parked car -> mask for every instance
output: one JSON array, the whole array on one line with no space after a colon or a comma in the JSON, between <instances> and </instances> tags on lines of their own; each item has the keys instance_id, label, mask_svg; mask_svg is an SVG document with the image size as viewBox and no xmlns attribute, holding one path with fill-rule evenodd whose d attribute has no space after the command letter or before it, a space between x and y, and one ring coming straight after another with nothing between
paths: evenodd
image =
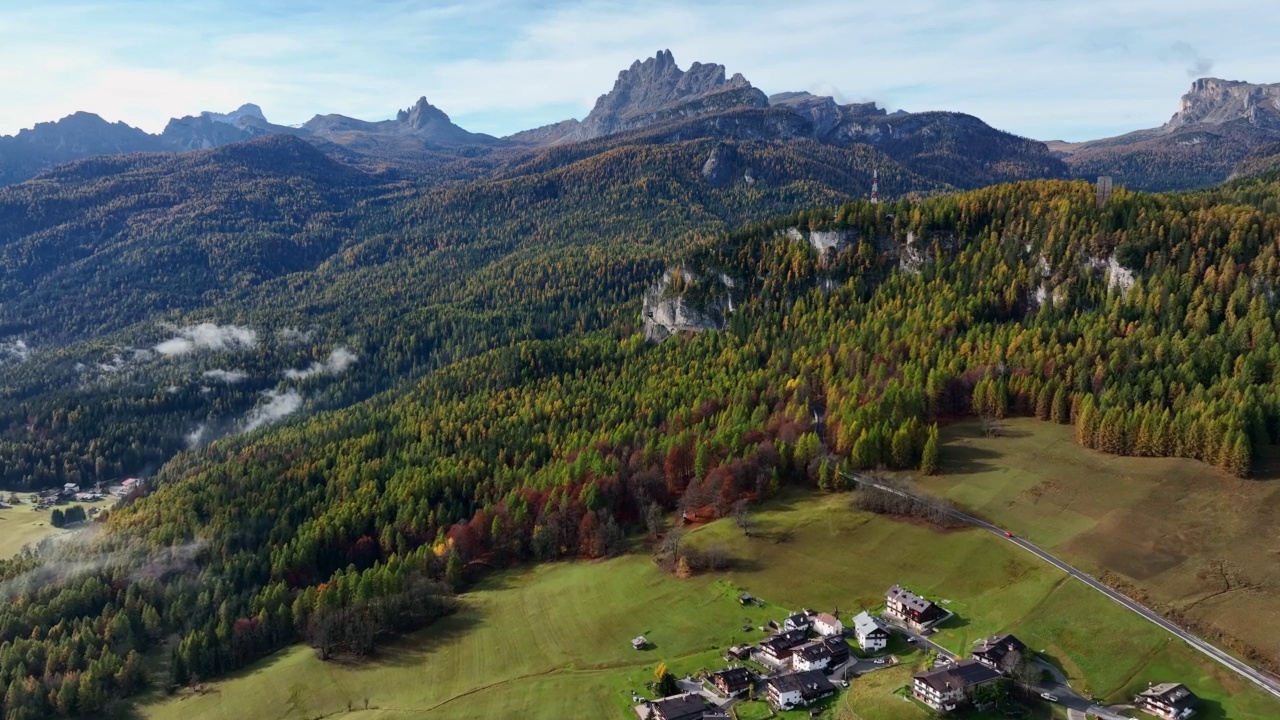
<instances>
[{"instance_id":1,"label":"parked car","mask_svg":"<svg viewBox=\"0 0 1280 720\"><path fill-rule=\"evenodd\" d=\"M1045 693L1041 693L1041 698L1050 702L1058 702L1058 697L1048 692L1043 692Z\"/></svg>"}]
</instances>

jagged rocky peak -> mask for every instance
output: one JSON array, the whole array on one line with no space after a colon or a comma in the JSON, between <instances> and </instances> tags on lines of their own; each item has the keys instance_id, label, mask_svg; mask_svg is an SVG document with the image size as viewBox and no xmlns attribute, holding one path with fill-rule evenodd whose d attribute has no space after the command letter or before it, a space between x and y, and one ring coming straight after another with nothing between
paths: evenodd
<instances>
[{"instance_id":1,"label":"jagged rocky peak","mask_svg":"<svg viewBox=\"0 0 1280 720\"><path fill-rule=\"evenodd\" d=\"M1194 81L1189 92L1182 97L1180 109L1164 127L1168 130L1175 130L1194 125L1218 125L1242 119L1252 125L1274 130L1280 130L1280 84L1256 84L1240 81L1232 81L1215 78L1202 78Z\"/></svg>"},{"instance_id":2,"label":"jagged rocky peak","mask_svg":"<svg viewBox=\"0 0 1280 720\"><path fill-rule=\"evenodd\" d=\"M411 107L405 110L400 110L397 114L397 120L415 129L424 129L434 125L443 124L452 124L448 115L428 102L424 95Z\"/></svg>"},{"instance_id":3,"label":"jagged rocky peak","mask_svg":"<svg viewBox=\"0 0 1280 720\"><path fill-rule=\"evenodd\" d=\"M768 105L767 97L754 87L739 73L727 78L724 65L693 63L687 71L679 69L670 50L664 50L642 62L638 60L620 73L611 92L599 97L593 109L569 139L588 139L681 117L691 117L723 111L736 106L763 107Z\"/></svg>"}]
</instances>

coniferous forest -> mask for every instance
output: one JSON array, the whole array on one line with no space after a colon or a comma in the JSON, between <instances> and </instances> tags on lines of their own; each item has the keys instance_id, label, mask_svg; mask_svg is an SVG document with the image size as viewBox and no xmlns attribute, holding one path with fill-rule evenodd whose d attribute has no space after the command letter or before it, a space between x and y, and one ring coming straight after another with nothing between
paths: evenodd
<instances>
[{"instance_id":1,"label":"coniferous forest","mask_svg":"<svg viewBox=\"0 0 1280 720\"><path fill-rule=\"evenodd\" d=\"M167 422L202 393L193 387L157 390L154 382L120 398L138 425L121 427L109 467L93 467L105 448L73 430L86 420L16 370L5 391L32 398L27 421L61 428L57 468L7 452L8 479L36 486L123 472L136 454L157 464L148 490L111 512L85 541L0 562L0 682L6 719L86 715L114 707L146 685L172 686L219 676L291 643L308 642L322 657L366 655L392 634L427 626L454 608L453 594L495 567L623 552L631 538L656 535L673 510L725 516L790 484L840 491L843 471L885 468L935 472L938 465L938 424L957 418L1026 416L1073 426L1079 444L1113 454L1189 457L1242 477L1280 436L1276 293L1280 230L1280 177L1270 175L1194 194L1153 195L1119 190L1100 210L1086 182L1034 181L880 204L838 201L855 193L836 176L824 188L790 186L705 194L693 179L658 189L616 168L669 161L659 153L573 167L616 193L567 215L555 198L581 182L530 186L530 180L325 200L382 209L343 216L365 229L364 241L316 265L335 283L308 288L290 272L241 289L208 286L236 322L284 327L326 303L342 307L308 350L260 344L235 357L249 368L319 360L335 343L347 344L367 371L308 378L314 412L189 448L177 440L159 451L128 444L147 424ZM668 288L696 307L728 294L733 306L720 330L678 333L659 344L643 339L641 295L669 267L725 282ZM142 335L141 315L112 319L125 306L103 305L82 321ZM222 389L229 408L274 385L251 381ZM384 305L338 303L375 283ZM821 254L807 239L814 232L836 233L843 242ZM258 301L294 281L297 306ZM146 653L166 654L164 674L145 670ZM197 359L199 372L230 356L214 354ZM342 275L338 263L377 269ZM791 210L815 195L828 205Z\"/></svg>"}]
</instances>

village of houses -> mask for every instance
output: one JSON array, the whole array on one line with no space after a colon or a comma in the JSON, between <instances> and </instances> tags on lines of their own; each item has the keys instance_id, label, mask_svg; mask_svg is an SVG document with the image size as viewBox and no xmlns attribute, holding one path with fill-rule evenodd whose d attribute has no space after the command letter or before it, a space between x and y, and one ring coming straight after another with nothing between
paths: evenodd
<instances>
[{"instance_id":1,"label":"village of houses","mask_svg":"<svg viewBox=\"0 0 1280 720\"><path fill-rule=\"evenodd\" d=\"M1070 687L1050 681L1048 666L1010 633L977 641L967 657L957 657L927 639L954 614L939 604L897 585L886 591L884 607L875 615L865 610L848 618L848 625L836 614L806 609L759 629L769 635L753 645L735 645L725 652L726 667L679 680L680 694L648 700L633 690L633 710L638 720L730 720L735 704L750 699L765 700L775 712L809 709L811 716L820 716L832 697L866 673L893 666L898 660L887 652L893 632L900 634L909 644L938 652L932 668L913 674L909 690L902 693L904 702L918 702L927 713L944 717L973 707L983 687L1004 679L1018 679L1026 685L1026 695L1047 702L1068 704L1053 692L1070 693ZM1182 683L1152 684L1123 709L1139 710L1162 720L1186 720L1195 714L1198 698ZM1129 716L1089 704L1088 715L1114 720ZM763 602L744 593L738 600L744 605ZM638 651L648 647L644 636L631 641ZM1034 680L1028 679L1027 666L1035 668ZM1071 693L1081 703L1090 702ZM1076 708L1079 718L1087 712ZM858 646L856 655L849 642Z\"/></svg>"},{"instance_id":2,"label":"village of houses","mask_svg":"<svg viewBox=\"0 0 1280 720\"><path fill-rule=\"evenodd\" d=\"M54 488L31 494L28 499L34 511L44 511L59 505L75 502L95 503L110 498L120 499L129 496L134 490L139 488L142 481L136 478L128 478L118 484L110 485L99 483L90 488L83 489L76 483L67 483L60 489ZM7 501L0 501L0 509L10 509L22 502L18 493L10 493ZM100 512L98 507L90 507L87 514L90 518Z\"/></svg>"}]
</instances>

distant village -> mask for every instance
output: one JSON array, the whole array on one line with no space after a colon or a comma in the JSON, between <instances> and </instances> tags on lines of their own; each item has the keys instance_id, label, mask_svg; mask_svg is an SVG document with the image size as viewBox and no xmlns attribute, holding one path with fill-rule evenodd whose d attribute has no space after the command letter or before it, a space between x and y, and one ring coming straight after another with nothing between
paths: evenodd
<instances>
[{"instance_id":1,"label":"distant village","mask_svg":"<svg viewBox=\"0 0 1280 720\"><path fill-rule=\"evenodd\" d=\"M98 483L86 489L75 483L65 483L62 488L53 488L30 494L27 499L34 511L42 511L75 502L96 503L111 498L122 499L141 488L142 479L128 478L117 484ZM7 500L0 501L0 509L9 509L23 503L20 494L10 493ZM99 514L100 508L90 507L87 512L87 517L91 518Z\"/></svg>"},{"instance_id":2,"label":"distant village","mask_svg":"<svg viewBox=\"0 0 1280 720\"><path fill-rule=\"evenodd\" d=\"M638 720L709 720L736 717L731 710L739 701L764 700L777 712L808 708L812 717L823 713L822 703L862 675L896 665L900 660L887 652L895 633L909 645L935 654L931 668L914 674L909 689L902 692L904 701L920 703L925 712L948 715L973 705L983 707L993 704L1004 693L991 690L996 686L1019 687L1023 695L1052 703L1092 704L1057 679L1045 660L1034 655L1021 640L1007 633L977 641L967 657L958 657L928 638L955 613L896 584L886 592L884 606L875 614L863 611L851 616L847 626L837 612L828 613L805 609L758 629L769 634L757 643L731 646L724 655L727 667L677 681L681 692L648 701L633 691L633 710ZM1152 685L1135 697L1131 707L1166 720L1186 720L1194 715L1199 701L1185 685L1170 682ZM1113 720L1126 717L1106 708L1089 707L1094 716ZM765 604L747 593L737 599L742 605ZM643 636L631 640L637 651L649 647Z\"/></svg>"}]
</instances>

